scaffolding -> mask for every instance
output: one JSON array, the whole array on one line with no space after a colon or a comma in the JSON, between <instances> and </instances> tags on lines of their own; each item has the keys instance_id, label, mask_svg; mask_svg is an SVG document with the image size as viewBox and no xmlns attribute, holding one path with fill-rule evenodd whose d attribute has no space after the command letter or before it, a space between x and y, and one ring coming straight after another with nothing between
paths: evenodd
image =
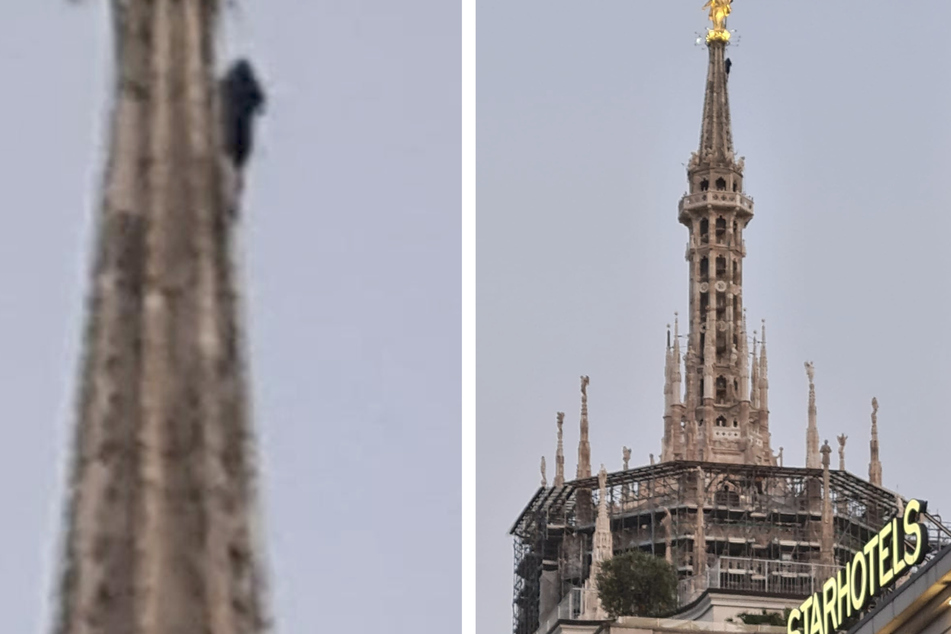
<instances>
[{"instance_id":1,"label":"scaffolding","mask_svg":"<svg viewBox=\"0 0 951 634\"><path fill-rule=\"evenodd\" d=\"M697 598L706 589L712 587L805 597L815 585L848 560L899 511L907 501L846 471L829 471L829 493L832 515L832 553L822 552L823 469L685 461L673 461L608 474L606 491L615 554L636 548L669 559L682 581L681 606ZM584 584L589 574L594 517L600 495L596 476L538 490L510 530L515 539L515 588L513 626L514 634L534 634L543 620ZM930 539L932 550L950 542L951 533L942 527ZM928 516L939 527L941 520Z\"/></svg>"}]
</instances>

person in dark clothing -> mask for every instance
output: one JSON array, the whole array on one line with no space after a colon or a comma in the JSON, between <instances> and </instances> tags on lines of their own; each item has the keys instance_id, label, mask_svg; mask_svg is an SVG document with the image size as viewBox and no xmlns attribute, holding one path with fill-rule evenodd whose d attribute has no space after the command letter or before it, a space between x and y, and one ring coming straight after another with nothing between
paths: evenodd
<instances>
[{"instance_id":1,"label":"person in dark clothing","mask_svg":"<svg viewBox=\"0 0 951 634\"><path fill-rule=\"evenodd\" d=\"M233 64L222 80L222 115L224 126L224 150L239 172L248 160L253 144L253 117L264 112L265 96L248 59L240 59Z\"/></svg>"}]
</instances>

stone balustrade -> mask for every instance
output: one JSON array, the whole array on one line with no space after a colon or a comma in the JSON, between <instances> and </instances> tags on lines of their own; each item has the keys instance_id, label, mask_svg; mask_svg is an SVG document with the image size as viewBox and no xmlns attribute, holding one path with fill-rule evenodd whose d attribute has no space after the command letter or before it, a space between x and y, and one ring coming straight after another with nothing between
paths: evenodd
<instances>
[{"instance_id":1,"label":"stone balustrade","mask_svg":"<svg viewBox=\"0 0 951 634\"><path fill-rule=\"evenodd\" d=\"M704 208L708 206L737 206L751 213L753 212L753 199L741 193L724 191L709 190L686 195L681 200L679 206L680 212L697 208Z\"/></svg>"}]
</instances>

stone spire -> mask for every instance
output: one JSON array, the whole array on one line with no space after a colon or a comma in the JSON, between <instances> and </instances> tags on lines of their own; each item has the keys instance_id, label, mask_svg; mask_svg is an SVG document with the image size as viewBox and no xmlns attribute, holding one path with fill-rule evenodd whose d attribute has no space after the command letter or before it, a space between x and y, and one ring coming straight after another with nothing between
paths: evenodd
<instances>
[{"instance_id":1,"label":"stone spire","mask_svg":"<svg viewBox=\"0 0 951 634\"><path fill-rule=\"evenodd\" d=\"M673 388L672 381L673 377L672 372L672 361L673 353L671 343L671 337L670 326L668 323L667 328L667 342L665 354L664 385L664 412L663 416L664 424L664 434L662 440L662 460L669 460L673 458L672 451L676 432L672 412Z\"/></svg>"},{"instance_id":2,"label":"stone spire","mask_svg":"<svg viewBox=\"0 0 951 634\"><path fill-rule=\"evenodd\" d=\"M680 366L681 362L681 354L679 330L679 316L675 311L673 349L672 358L671 401L672 409L682 408L682 387L681 370Z\"/></svg>"},{"instance_id":3,"label":"stone spire","mask_svg":"<svg viewBox=\"0 0 951 634\"><path fill-rule=\"evenodd\" d=\"M807 433L806 468L819 469L821 464L818 433L816 419L817 412L814 379L814 364L811 362L805 362L805 367L809 384L808 416Z\"/></svg>"},{"instance_id":4,"label":"stone spire","mask_svg":"<svg viewBox=\"0 0 951 634\"><path fill-rule=\"evenodd\" d=\"M576 479L591 478L590 448L588 436L589 425L588 420L587 397L587 387L589 383L589 376L581 376L581 392L582 396L581 405L581 417L578 459Z\"/></svg>"},{"instance_id":5,"label":"stone spire","mask_svg":"<svg viewBox=\"0 0 951 634\"><path fill-rule=\"evenodd\" d=\"M766 328L766 320L763 318L762 323L759 377L759 390L760 394L759 405L759 425L761 429L761 434L768 436L768 415L769 411L768 402L768 368L767 351Z\"/></svg>"},{"instance_id":6,"label":"stone spire","mask_svg":"<svg viewBox=\"0 0 951 634\"><path fill-rule=\"evenodd\" d=\"M672 348L668 340L668 351L667 372L669 389L664 393L668 404L665 410L665 435L661 455L661 462L683 458L684 446L684 439L681 425L684 420L685 409L682 396L682 381L680 364L682 360L680 342L678 313L675 312L674 333Z\"/></svg>"},{"instance_id":7,"label":"stone spire","mask_svg":"<svg viewBox=\"0 0 951 634\"><path fill-rule=\"evenodd\" d=\"M59 634L259 633L268 628L256 522L254 441L251 427L236 269L232 263L235 224L229 221L214 67L217 2L113 1L117 45L115 98L91 278L89 309L77 407L55 631Z\"/></svg>"},{"instance_id":8,"label":"stone spire","mask_svg":"<svg viewBox=\"0 0 951 634\"><path fill-rule=\"evenodd\" d=\"M605 468L602 464L598 475L599 487L599 500L594 533L592 539L592 561L588 579L586 583L586 589L584 605L584 619L603 619L607 616L598 596L598 588L597 577L603 563L613 557L613 544L607 500L607 473Z\"/></svg>"},{"instance_id":9,"label":"stone spire","mask_svg":"<svg viewBox=\"0 0 951 634\"><path fill-rule=\"evenodd\" d=\"M712 41L707 44L709 53L708 70L704 102L699 150L697 154L697 160L700 166L719 167L728 170L734 170L734 156L725 57L726 41Z\"/></svg>"},{"instance_id":10,"label":"stone spire","mask_svg":"<svg viewBox=\"0 0 951 634\"><path fill-rule=\"evenodd\" d=\"M678 220L689 229L687 256L690 274L689 331L685 368L685 391L678 411L679 389L672 389L672 399L662 460L681 459L754 464L772 463L766 412L757 409L763 393L756 353L751 369L743 309L743 261L746 254L743 232L753 216L753 202L743 191L744 160L734 157L724 52L730 36L725 27L726 6L719 2L710 17L714 25L707 38L708 64L699 147L692 155L687 169L688 193L680 200ZM673 446L683 429L684 448ZM673 378L668 383L676 388Z\"/></svg>"},{"instance_id":11,"label":"stone spire","mask_svg":"<svg viewBox=\"0 0 951 634\"><path fill-rule=\"evenodd\" d=\"M752 408L758 410L760 406L759 373L760 362L759 364L757 331L754 331L752 354L752 369L750 375L751 402Z\"/></svg>"},{"instance_id":12,"label":"stone spire","mask_svg":"<svg viewBox=\"0 0 951 634\"><path fill-rule=\"evenodd\" d=\"M565 413L561 412L557 412L557 443L555 463L555 473L553 487L559 487L564 486L565 481L564 476L564 470L565 462L563 442L563 426Z\"/></svg>"},{"instance_id":13,"label":"stone spire","mask_svg":"<svg viewBox=\"0 0 951 634\"><path fill-rule=\"evenodd\" d=\"M832 450L826 439L821 449L821 461L823 473L823 502L821 520L821 532L820 553L823 565L835 565L834 550L832 506L830 480L830 457Z\"/></svg>"},{"instance_id":14,"label":"stone spire","mask_svg":"<svg viewBox=\"0 0 951 634\"><path fill-rule=\"evenodd\" d=\"M845 448L847 437L847 435L843 434L837 437L839 445L839 456L840 460L839 465L839 470L845 471Z\"/></svg>"},{"instance_id":15,"label":"stone spire","mask_svg":"<svg viewBox=\"0 0 951 634\"><path fill-rule=\"evenodd\" d=\"M667 342L665 356L665 363L664 404L664 414L665 420L669 420L671 415L671 408L673 399L672 378L673 380L672 367L672 360L673 354L671 342L671 335L670 326L668 323L667 328Z\"/></svg>"},{"instance_id":16,"label":"stone spire","mask_svg":"<svg viewBox=\"0 0 951 634\"><path fill-rule=\"evenodd\" d=\"M542 455L540 464L541 480L541 488L547 488L546 462L545 457Z\"/></svg>"},{"instance_id":17,"label":"stone spire","mask_svg":"<svg viewBox=\"0 0 951 634\"><path fill-rule=\"evenodd\" d=\"M872 405L873 410L871 416L872 423L871 428L870 453L869 476L870 483L878 486L882 486L882 467L879 456L879 446L877 420L878 403L876 398L872 398Z\"/></svg>"}]
</instances>

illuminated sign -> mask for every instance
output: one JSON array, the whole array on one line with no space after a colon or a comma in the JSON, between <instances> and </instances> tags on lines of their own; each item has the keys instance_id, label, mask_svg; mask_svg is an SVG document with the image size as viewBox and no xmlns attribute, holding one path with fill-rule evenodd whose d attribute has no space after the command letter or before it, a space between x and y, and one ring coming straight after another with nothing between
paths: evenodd
<instances>
[{"instance_id":1,"label":"illuminated sign","mask_svg":"<svg viewBox=\"0 0 951 634\"><path fill-rule=\"evenodd\" d=\"M921 514L926 512L927 503L912 499L906 506L903 518L894 518L874 536L867 543L842 570L825 581L820 592L815 593L790 613L787 622L787 634L832 634L865 608L871 598L891 585L911 568L921 562L927 550L927 533L919 521ZM914 538L912 543L906 538Z\"/></svg>"}]
</instances>

